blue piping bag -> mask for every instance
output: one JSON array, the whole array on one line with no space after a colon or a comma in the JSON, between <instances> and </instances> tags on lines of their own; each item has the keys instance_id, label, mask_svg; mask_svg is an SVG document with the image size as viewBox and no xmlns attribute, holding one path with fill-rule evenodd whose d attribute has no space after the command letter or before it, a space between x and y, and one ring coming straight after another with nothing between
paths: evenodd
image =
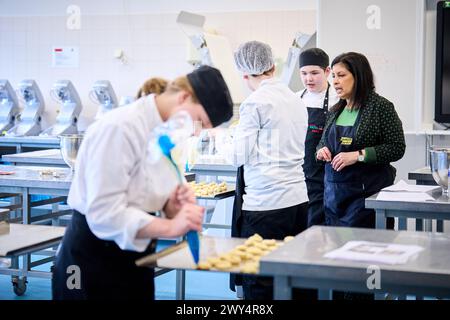
<instances>
[{"instance_id":1,"label":"blue piping bag","mask_svg":"<svg viewBox=\"0 0 450 320\"><path fill-rule=\"evenodd\" d=\"M172 158L170 151L176 146L172 141L169 136L164 134L158 137L158 143L160 147L162 152L172 165L174 167L178 177L179 184L183 183L182 175L178 167ZM200 244L198 232L194 231L189 231L186 236L189 247L195 263L198 264L199 260L199 256Z\"/></svg>"}]
</instances>

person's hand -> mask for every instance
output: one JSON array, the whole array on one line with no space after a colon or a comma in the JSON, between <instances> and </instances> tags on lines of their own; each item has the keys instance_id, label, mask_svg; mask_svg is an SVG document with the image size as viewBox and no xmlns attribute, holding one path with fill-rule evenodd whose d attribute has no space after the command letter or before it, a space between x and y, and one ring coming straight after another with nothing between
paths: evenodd
<instances>
[{"instance_id":1,"label":"person's hand","mask_svg":"<svg viewBox=\"0 0 450 320\"><path fill-rule=\"evenodd\" d=\"M170 228L169 237L179 237L184 235L190 231L201 231L204 214L204 208L195 204L187 203L182 206L180 210L170 222Z\"/></svg>"},{"instance_id":2,"label":"person's hand","mask_svg":"<svg viewBox=\"0 0 450 320\"><path fill-rule=\"evenodd\" d=\"M319 160L329 162L332 160L332 156L330 151L327 147L323 147L317 151L317 156L316 154L317 160Z\"/></svg>"},{"instance_id":3,"label":"person's hand","mask_svg":"<svg viewBox=\"0 0 450 320\"><path fill-rule=\"evenodd\" d=\"M335 156L331 163L333 169L337 171L341 171L343 168L347 167L356 163L358 158L358 151L354 151L356 152L342 152Z\"/></svg>"},{"instance_id":4,"label":"person's hand","mask_svg":"<svg viewBox=\"0 0 450 320\"><path fill-rule=\"evenodd\" d=\"M169 218L175 216L184 204L188 203L195 204L196 200L195 194L192 188L187 183L182 185L178 185L174 191L170 195L168 200L165 205L163 209L165 213Z\"/></svg>"}]
</instances>

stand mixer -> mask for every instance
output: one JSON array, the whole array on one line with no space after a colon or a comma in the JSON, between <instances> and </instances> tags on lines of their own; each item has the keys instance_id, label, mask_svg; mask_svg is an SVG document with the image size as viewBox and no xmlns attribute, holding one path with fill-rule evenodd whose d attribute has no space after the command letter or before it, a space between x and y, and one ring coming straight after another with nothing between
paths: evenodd
<instances>
[{"instance_id":1,"label":"stand mixer","mask_svg":"<svg viewBox=\"0 0 450 320\"><path fill-rule=\"evenodd\" d=\"M13 127L16 119L20 111L17 96L14 90L8 80L0 80L0 133L8 130Z\"/></svg>"},{"instance_id":2,"label":"stand mixer","mask_svg":"<svg viewBox=\"0 0 450 320\"><path fill-rule=\"evenodd\" d=\"M71 81L67 80L60 80L55 83L50 93L51 97L56 101L61 104L61 109L56 119L56 123L51 127L45 130L40 136L56 136L64 134L75 134L78 132L77 123L82 107L81 101L77 92Z\"/></svg>"},{"instance_id":3,"label":"stand mixer","mask_svg":"<svg viewBox=\"0 0 450 320\"><path fill-rule=\"evenodd\" d=\"M8 131L5 135L12 136L33 136L37 135L42 131L41 124L42 115L45 108L44 100L40 90L35 80L28 79L30 80L24 80L19 83L19 90L18 88L19 95L24 107L20 115L20 119L17 124Z\"/></svg>"},{"instance_id":4,"label":"stand mixer","mask_svg":"<svg viewBox=\"0 0 450 320\"><path fill-rule=\"evenodd\" d=\"M100 80L95 82L91 91L89 95L90 99L95 103L99 105L99 108L95 117L96 120L102 117L106 113L119 106L118 100L110 82L111 81L105 80Z\"/></svg>"}]
</instances>

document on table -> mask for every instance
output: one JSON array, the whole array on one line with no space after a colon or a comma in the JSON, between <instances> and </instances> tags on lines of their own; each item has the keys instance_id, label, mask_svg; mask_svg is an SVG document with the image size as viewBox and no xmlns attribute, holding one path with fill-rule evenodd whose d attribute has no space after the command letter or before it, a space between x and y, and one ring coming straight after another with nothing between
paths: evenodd
<instances>
[{"instance_id":1,"label":"document on table","mask_svg":"<svg viewBox=\"0 0 450 320\"><path fill-rule=\"evenodd\" d=\"M385 188L380 191L393 192L406 192L423 193L431 191L440 188L439 186L416 185L411 185L402 180L400 180L400 181L393 185Z\"/></svg>"},{"instance_id":2,"label":"document on table","mask_svg":"<svg viewBox=\"0 0 450 320\"><path fill-rule=\"evenodd\" d=\"M363 262L368 262L395 265L393 264L404 264L411 258L424 249L423 247L415 245L404 245L388 243L383 243L363 241L349 241L343 246L324 255L325 258Z\"/></svg>"},{"instance_id":3,"label":"document on table","mask_svg":"<svg viewBox=\"0 0 450 320\"><path fill-rule=\"evenodd\" d=\"M385 192L381 191L378 195L376 199L376 200L383 201L393 201L414 202L421 202L433 200L435 199L432 196L427 193L413 192Z\"/></svg>"},{"instance_id":4,"label":"document on table","mask_svg":"<svg viewBox=\"0 0 450 320\"><path fill-rule=\"evenodd\" d=\"M434 199L431 195L427 193L440 187L438 186L414 185L407 184L405 181L401 180L394 185L385 188L381 190L377 197L377 200L384 201L396 201L419 202L434 200Z\"/></svg>"}]
</instances>

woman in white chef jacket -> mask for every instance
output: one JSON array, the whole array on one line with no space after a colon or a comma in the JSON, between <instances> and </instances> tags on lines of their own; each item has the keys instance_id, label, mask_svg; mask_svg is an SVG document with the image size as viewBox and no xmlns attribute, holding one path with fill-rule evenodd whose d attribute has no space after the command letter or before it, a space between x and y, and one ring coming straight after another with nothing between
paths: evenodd
<instances>
[{"instance_id":1,"label":"woman in white chef jacket","mask_svg":"<svg viewBox=\"0 0 450 320\"><path fill-rule=\"evenodd\" d=\"M195 204L195 197L191 189L186 185L179 187L174 173L168 164L162 161L154 165L147 164L147 146L153 129L180 111L187 111L194 121L202 121L202 126L212 128L232 118L232 104L229 92L220 71L214 68L204 66L170 83L165 92L158 96L150 95L142 98L129 105L112 111L89 128L79 151L74 175L67 202L74 211L73 218L67 229L55 264L52 287L53 299L154 299L154 269L135 266L135 260L154 251L154 239L161 237L179 237L191 230L201 231L204 209ZM159 218L148 213L162 210L167 218Z\"/></svg>"},{"instance_id":2,"label":"woman in white chef jacket","mask_svg":"<svg viewBox=\"0 0 450 320\"><path fill-rule=\"evenodd\" d=\"M271 48L266 44L252 40L240 46L234 56L238 70L242 72L244 80L252 92L241 105L239 123L234 131L233 140L232 162L234 166L243 167L243 176L244 184L242 210L235 210L233 220L237 233L242 237L248 237L256 233L267 239L281 239L289 235L296 235L307 228L307 191L302 167L304 155L304 145L307 128L307 111L302 101L283 83L274 76L274 65ZM244 299L273 299L272 278L243 276Z\"/></svg>"}]
</instances>

